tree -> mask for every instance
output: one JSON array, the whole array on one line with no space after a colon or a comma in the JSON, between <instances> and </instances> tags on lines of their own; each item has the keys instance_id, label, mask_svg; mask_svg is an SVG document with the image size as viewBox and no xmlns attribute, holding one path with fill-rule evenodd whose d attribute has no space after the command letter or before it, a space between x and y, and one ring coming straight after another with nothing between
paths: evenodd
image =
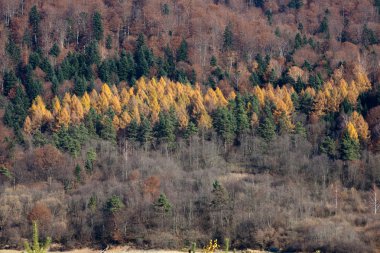
<instances>
[{"instance_id":1,"label":"tree","mask_svg":"<svg viewBox=\"0 0 380 253\"><path fill-rule=\"evenodd\" d=\"M276 127L274 122L273 117L270 112L266 112L267 114L267 116L265 116L261 119L258 130L259 135L266 141L269 142L272 140L276 133L275 131Z\"/></svg>"},{"instance_id":2,"label":"tree","mask_svg":"<svg viewBox=\"0 0 380 253\"><path fill-rule=\"evenodd\" d=\"M86 90L86 82L85 78L77 76L76 75L74 82L74 89L73 91L75 95L82 97L84 94Z\"/></svg>"},{"instance_id":3,"label":"tree","mask_svg":"<svg viewBox=\"0 0 380 253\"><path fill-rule=\"evenodd\" d=\"M17 82L17 78L12 69L11 71L7 71L4 73L3 80L3 93L5 96L9 96L8 95L11 90L11 89L15 87Z\"/></svg>"},{"instance_id":4,"label":"tree","mask_svg":"<svg viewBox=\"0 0 380 253\"><path fill-rule=\"evenodd\" d=\"M249 127L249 121L247 113L244 107L244 103L240 95L237 95L235 99L235 105L234 112L236 120L236 127L237 125L236 131L237 135L240 135L246 132Z\"/></svg>"},{"instance_id":5,"label":"tree","mask_svg":"<svg viewBox=\"0 0 380 253\"><path fill-rule=\"evenodd\" d=\"M183 39L177 51L177 53L176 57L178 62L181 61L187 62L188 60L188 45L185 39Z\"/></svg>"},{"instance_id":6,"label":"tree","mask_svg":"<svg viewBox=\"0 0 380 253\"><path fill-rule=\"evenodd\" d=\"M92 22L93 28L93 36L96 41L100 41L102 40L104 35L103 34L104 30L103 27L101 14L97 11L95 11Z\"/></svg>"},{"instance_id":7,"label":"tree","mask_svg":"<svg viewBox=\"0 0 380 253\"><path fill-rule=\"evenodd\" d=\"M110 141L114 143L116 142L116 130L114 127L113 122L110 117L105 117L105 119L103 119L103 121L101 125L100 136L102 139Z\"/></svg>"},{"instance_id":8,"label":"tree","mask_svg":"<svg viewBox=\"0 0 380 253\"><path fill-rule=\"evenodd\" d=\"M106 39L106 47L108 50L112 49L112 39L111 35L108 35Z\"/></svg>"},{"instance_id":9,"label":"tree","mask_svg":"<svg viewBox=\"0 0 380 253\"><path fill-rule=\"evenodd\" d=\"M288 3L288 7L291 8L298 9L302 7L303 5L303 0L292 0Z\"/></svg>"},{"instance_id":10,"label":"tree","mask_svg":"<svg viewBox=\"0 0 380 253\"><path fill-rule=\"evenodd\" d=\"M105 207L106 211L111 212L109 213L114 213L125 207L125 206L121 199L117 195L113 195L112 197L107 200Z\"/></svg>"},{"instance_id":11,"label":"tree","mask_svg":"<svg viewBox=\"0 0 380 253\"><path fill-rule=\"evenodd\" d=\"M232 142L232 141L235 137L235 133L237 128L236 124L236 120L233 114L228 108L224 107L219 107L214 113L212 119L213 117L213 126L216 132L223 140L225 144L225 149L227 144Z\"/></svg>"},{"instance_id":12,"label":"tree","mask_svg":"<svg viewBox=\"0 0 380 253\"><path fill-rule=\"evenodd\" d=\"M154 204L155 209L159 212L163 214L168 213L171 211L172 206L168 199L164 193L161 193L159 197Z\"/></svg>"},{"instance_id":13,"label":"tree","mask_svg":"<svg viewBox=\"0 0 380 253\"><path fill-rule=\"evenodd\" d=\"M41 20L41 16L37 9L38 8L34 5L31 9L29 13L29 24L31 25L32 29L32 34L33 38L32 43L33 49L36 50L39 46L39 42L40 32L39 25Z\"/></svg>"},{"instance_id":14,"label":"tree","mask_svg":"<svg viewBox=\"0 0 380 253\"><path fill-rule=\"evenodd\" d=\"M341 158L344 160L356 160L360 159L360 145L358 139L358 135L352 123L350 122L347 126L347 127L343 135L341 142Z\"/></svg>"},{"instance_id":15,"label":"tree","mask_svg":"<svg viewBox=\"0 0 380 253\"><path fill-rule=\"evenodd\" d=\"M46 253L48 250L51 244L51 240L52 241L50 237L47 237L46 241L43 243L42 244L39 240L39 237L38 226L36 221L33 221L33 234L32 239L33 237L32 245L28 244L30 243L26 241L24 243L25 252L28 253Z\"/></svg>"},{"instance_id":16,"label":"tree","mask_svg":"<svg viewBox=\"0 0 380 253\"><path fill-rule=\"evenodd\" d=\"M56 58L58 57L61 51L57 43L54 43L50 50L49 51L49 55L50 55Z\"/></svg>"},{"instance_id":17,"label":"tree","mask_svg":"<svg viewBox=\"0 0 380 253\"><path fill-rule=\"evenodd\" d=\"M175 132L174 134L175 128L174 123L172 119L169 114L170 113L162 112L159 115L159 120L156 125L155 128L155 134L157 138L163 142L167 142L170 143L175 141Z\"/></svg>"},{"instance_id":18,"label":"tree","mask_svg":"<svg viewBox=\"0 0 380 253\"><path fill-rule=\"evenodd\" d=\"M233 39L232 24L233 23L229 23L225 28L225 29L223 33L223 48L224 50L228 50L232 49L234 37Z\"/></svg>"}]
</instances>

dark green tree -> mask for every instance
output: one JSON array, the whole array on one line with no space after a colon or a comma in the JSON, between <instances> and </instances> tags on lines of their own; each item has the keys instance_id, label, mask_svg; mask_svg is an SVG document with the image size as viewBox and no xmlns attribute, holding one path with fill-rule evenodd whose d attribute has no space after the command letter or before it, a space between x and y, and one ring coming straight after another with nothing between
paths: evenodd
<instances>
[{"instance_id":1,"label":"dark green tree","mask_svg":"<svg viewBox=\"0 0 380 253\"><path fill-rule=\"evenodd\" d=\"M106 117L103 120L101 127L100 133L100 137L105 140L109 141L113 143L116 143L116 131L113 125L113 123L110 117Z\"/></svg>"},{"instance_id":2,"label":"dark green tree","mask_svg":"<svg viewBox=\"0 0 380 253\"><path fill-rule=\"evenodd\" d=\"M49 55L54 56L52 57L57 57L59 56L61 51L57 43L54 43L50 50L49 51Z\"/></svg>"},{"instance_id":3,"label":"dark green tree","mask_svg":"<svg viewBox=\"0 0 380 253\"><path fill-rule=\"evenodd\" d=\"M341 158L344 160L359 160L360 158L360 145L359 141L356 140L351 138L348 132L347 131L342 136L340 152L341 150Z\"/></svg>"},{"instance_id":4,"label":"dark green tree","mask_svg":"<svg viewBox=\"0 0 380 253\"><path fill-rule=\"evenodd\" d=\"M170 213L172 208L172 206L168 199L164 193L161 193L159 197L154 204L154 207L158 212L163 213Z\"/></svg>"},{"instance_id":5,"label":"dark green tree","mask_svg":"<svg viewBox=\"0 0 380 253\"><path fill-rule=\"evenodd\" d=\"M80 183L82 180L82 169L80 165L78 164L77 164L74 170L74 174L77 182Z\"/></svg>"},{"instance_id":6,"label":"dark green tree","mask_svg":"<svg viewBox=\"0 0 380 253\"><path fill-rule=\"evenodd\" d=\"M303 0L292 0L288 3L288 7L290 8L299 9L303 6Z\"/></svg>"},{"instance_id":7,"label":"dark green tree","mask_svg":"<svg viewBox=\"0 0 380 253\"><path fill-rule=\"evenodd\" d=\"M185 39L183 39L177 51L177 53L176 57L178 62L181 61L187 62L188 60L188 45Z\"/></svg>"},{"instance_id":8,"label":"dark green tree","mask_svg":"<svg viewBox=\"0 0 380 253\"><path fill-rule=\"evenodd\" d=\"M171 143L175 141L175 126L173 120L170 115L170 114L165 112L161 112L159 115L159 119L154 129L155 134L156 138L158 138L160 142L164 142Z\"/></svg>"},{"instance_id":9,"label":"dark green tree","mask_svg":"<svg viewBox=\"0 0 380 253\"><path fill-rule=\"evenodd\" d=\"M97 11L96 10L93 16L92 24L93 28L93 37L96 41L100 41L102 40L104 35L103 36L104 31L101 14Z\"/></svg>"},{"instance_id":10,"label":"dark green tree","mask_svg":"<svg viewBox=\"0 0 380 253\"><path fill-rule=\"evenodd\" d=\"M224 50L228 50L232 49L233 45L234 38L232 30L232 23L229 23L225 28L224 32L223 33L223 48Z\"/></svg>"},{"instance_id":11,"label":"dark green tree","mask_svg":"<svg viewBox=\"0 0 380 253\"><path fill-rule=\"evenodd\" d=\"M236 124L236 120L233 113L226 107L219 107L213 114L213 126L216 132L223 140L225 144L225 149L227 144L232 142L235 137L235 133L237 128Z\"/></svg>"},{"instance_id":12,"label":"dark green tree","mask_svg":"<svg viewBox=\"0 0 380 253\"><path fill-rule=\"evenodd\" d=\"M108 50L112 49L112 39L111 35L108 35L106 39L106 47Z\"/></svg>"},{"instance_id":13,"label":"dark green tree","mask_svg":"<svg viewBox=\"0 0 380 253\"><path fill-rule=\"evenodd\" d=\"M112 196L112 197L108 199L105 205L105 210L111 213L114 213L120 210L125 207L125 206L122 200L119 196L115 195Z\"/></svg>"},{"instance_id":14,"label":"dark green tree","mask_svg":"<svg viewBox=\"0 0 380 253\"><path fill-rule=\"evenodd\" d=\"M31 9L29 13L29 24L31 25L32 29L32 42L33 50L35 50L39 47L40 31L39 25L41 20L41 16L37 9L38 8L34 5Z\"/></svg>"},{"instance_id":15,"label":"dark green tree","mask_svg":"<svg viewBox=\"0 0 380 253\"><path fill-rule=\"evenodd\" d=\"M235 99L235 106L234 111L236 122L236 133L239 137L242 133L243 134L248 130L250 125L246 110L245 109L245 104L241 96L239 95L237 95Z\"/></svg>"},{"instance_id":16,"label":"dark green tree","mask_svg":"<svg viewBox=\"0 0 380 253\"><path fill-rule=\"evenodd\" d=\"M139 129L139 134L138 138L141 143L146 145L144 146L147 147L148 147L153 138L153 132L152 127L150 122L146 117L142 116L141 119L141 121Z\"/></svg>"},{"instance_id":17,"label":"dark green tree","mask_svg":"<svg viewBox=\"0 0 380 253\"><path fill-rule=\"evenodd\" d=\"M17 82L17 78L13 70L10 70L5 72L3 78L3 93L6 97L8 95L10 90L16 86Z\"/></svg>"},{"instance_id":18,"label":"dark green tree","mask_svg":"<svg viewBox=\"0 0 380 253\"><path fill-rule=\"evenodd\" d=\"M86 90L86 82L85 78L77 76L76 75L74 82L74 89L73 91L77 96L82 97L84 94Z\"/></svg>"}]
</instances>

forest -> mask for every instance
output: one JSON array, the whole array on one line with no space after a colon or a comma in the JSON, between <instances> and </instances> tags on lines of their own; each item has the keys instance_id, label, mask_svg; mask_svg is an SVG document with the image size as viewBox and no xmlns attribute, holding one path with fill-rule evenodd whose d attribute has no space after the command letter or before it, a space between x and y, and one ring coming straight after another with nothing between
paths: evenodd
<instances>
[{"instance_id":1,"label":"forest","mask_svg":"<svg viewBox=\"0 0 380 253\"><path fill-rule=\"evenodd\" d=\"M231 249L257 249L275 252L377 252L380 248L380 49L380 0L98 0L0 0L0 179L0 249L21 249L24 241L31 238L32 224L38 224L41 238L51 237L55 251L84 247L103 248L108 245L130 245L143 249L189 249L194 243L200 248L206 247L210 240L228 241Z\"/></svg>"}]
</instances>

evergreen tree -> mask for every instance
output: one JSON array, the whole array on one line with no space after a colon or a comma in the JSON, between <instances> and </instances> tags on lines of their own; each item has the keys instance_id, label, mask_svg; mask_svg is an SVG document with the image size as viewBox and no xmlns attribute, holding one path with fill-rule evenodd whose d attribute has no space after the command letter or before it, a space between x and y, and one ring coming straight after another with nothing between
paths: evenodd
<instances>
[{"instance_id":1,"label":"evergreen tree","mask_svg":"<svg viewBox=\"0 0 380 253\"><path fill-rule=\"evenodd\" d=\"M97 11L96 11L93 16L92 24L93 26L93 36L96 41L100 41L102 40L104 35L103 36L104 31L103 27L101 14Z\"/></svg>"},{"instance_id":2,"label":"evergreen tree","mask_svg":"<svg viewBox=\"0 0 380 253\"><path fill-rule=\"evenodd\" d=\"M54 43L50 50L49 51L49 55L50 55L56 58L57 57L59 56L61 51L58 45L56 44L58 43Z\"/></svg>"},{"instance_id":3,"label":"evergreen tree","mask_svg":"<svg viewBox=\"0 0 380 253\"><path fill-rule=\"evenodd\" d=\"M245 110L244 106L244 102L241 97L240 95L237 95L235 99L235 105L234 112L236 120L236 132L238 136L246 132L249 128L249 121L246 110Z\"/></svg>"},{"instance_id":4,"label":"evergreen tree","mask_svg":"<svg viewBox=\"0 0 380 253\"><path fill-rule=\"evenodd\" d=\"M127 128L126 128L127 133L127 137L130 141L134 142L138 141L139 137L139 126L136 120L137 119L132 119Z\"/></svg>"},{"instance_id":5,"label":"evergreen tree","mask_svg":"<svg viewBox=\"0 0 380 253\"><path fill-rule=\"evenodd\" d=\"M276 128L274 123L273 120L268 117L265 117L260 123L259 128L259 132L258 132L261 137L268 142L272 140L276 133L275 130Z\"/></svg>"},{"instance_id":6,"label":"evergreen tree","mask_svg":"<svg viewBox=\"0 0 380 253\"><path fill-rule=\"evenodd\" d=\"M3 93L6 97L8 95L10 90L16 86L17 82L17 78L13 70L9 71L7 71L4 73L3 80Z\"/></svg>"},{"instance_id":7,"label":"evergreen tree","mask_svg":"<svg viewBox=\"0 0 380 253\"><path fill-rule=\"evenodd\" d=\"M165 194L161 193L158 199L157 200L154 204L155 209L159 212L162 213L168 213L170 212L172 207L171 204Z\"/></svg>"},{"instance_id":8,"label":"evergreen tree","mask_svg":"<svg viewBox=\"0 0 380 253\"><path fill-rule=\"evenodd\" d=\"M235 118L232 112L226 107L220 107L214 112L213 117L213 126L217 134L222 138L225 143L226 144L231 143L235 137L235 133L237 128Z\"/></svg>"},{"instance_id":9,"label":"evergreen tree","mask_svg":"<svg viewBox=\"0 0 380 253\"><path fill-rule=\"evenodd\" d=\"M354 139L350 137L349 133L346 131L343 135L341 142L341 158L344 160L356 160L360 159L360 146L359 141Z\"/></svg>"},{"instance_id":10,"label":"evergreen tree","mask_svg":"<svg viewBox=\"0 0 380 253\"><path fill-rule=\"evenodd\" d=\"M76 180L78 183L82 181L82 174L81 176L82 172L82 169L79 164L77 164L74 170L74 173Z\"/></svg>"},{"instance_id":11,"label":"evergreen tree","mask_svg":"<svg viewBox=\"0 0 380 253\"><path fill-rule=\"evenodd\" d=\"M106 47L108 50L112 49L112 38L109 34L106 39Z\"/></svg>"},{"instance_id":12,"label":"evergreen tree","mask_svg":"<svg viewBox=\"0 0 380 253\"><path fill-rule=\"evenodd\" d=\"M328 33L329 31L328 20L327 16L325 16L322 21L318 30L318 32L323 33Z\"/></svg>"},{"instance_id":13,"label":"evergreen tree","mask_svg":"<svg viewBox=\"0 0 380 253\"><path fill-rule=\"evenodd\" d=\"M122 201L121 198L115 195L114 195L109 199L108 199L105 206L105 210L111 213L114 213L125 207L125 206Z\"/></svg>"},{"instance_id":14,"label":"evergreen tree","mask_svg":"<svg viewBox=\"0 0 380 253\"><path fill-rule=\"evenodd\" d=\"M175 141L175 133L174 135L175 128L173 120L169 113L161 112L159 115L159 119L155 127L155 136L162 142L166 142L170 143Z\"/></svg>"},{"instance_id":15,"label":"evergreen tree","mask_svg":"<svg viewBox=\"0 0 380 253\"><path fill-rule=\"evenodd\" d=\"M17 87L16 90L16 94L14 98L13 98L6 108L3 120L6 125L16 130L18 129L22 129L28 112L29 104L29 100L24 91L21 87Z\"/></svg>"},{"instance_id":16,"label":"evergreen tree","mask_svg":"<svg viewBox=\"0 0 380 253\"><path fill-rule=\"evenodd\" d=\"M14 40L9 37L8 42L6 44L6 51L10 58L11 59L16 63L20 61L21 55L21 51L20 49L14 41Z\"/></svg>"},{"instance_id":17,"label":"evergreen tree","mask_svg":"<svg viewBox=\"0 0 380 253\"><path fill-rule=\"evenodd\" d=\"M233 43L234 37L233 39L232 25L230 22L225 28L223 35L223 48L224 50L228 50L232 49Z\"/></svg>"},{"instance_id":18,"label":"evergreen tree","mask_svg":"<svg viewBox=\"0 0 380 253\"><path fill-rule=\"evenodd\" d=\"M294 49L296 50L302 47L303 45L303 43L300 33L297 33L295 37L295 42Z\"/></svg>"},{"instance_id":19,"label":"evergreen tree","mask_svg":"<svg viewBox=\"0 0 380 253\"><path fill-rule=\"evenodd\" d=\"M109 83L111 76L110 69L110 65L108 60L104 60L98 68L98 75L102 82L107 83Z\"/></svg>"},{"instance_id":20,"label":"evergreen tree","mask_svg":"<svg viewBox=\"0 0 380 253\"><path fill-rule=\"evenodd\" d=\"M216 67L217 65L217 60L215 56L213 55L210 60L210 66L212 67Z\"/></svg>"},{"instance_id":21,"label":"evergreen tree","mask_svg":"<svg viewBox=\"0 0 380 253\"><path fill-rule=\"evenodd\" d=\"M146 146L150 143L153 138L153 133L150 121L147 118L143 116L142 115L141 122L139 129L139 134L138 138L141 143L146 145Z\"/></svg>"},{"instance_id":22,"label":"evergreen tree","mask_svg":"<svg viewBox=\"0 0 380 253\"><path fill-rule=\"evenodd\" d=\"M78 96L78 97L82 97L84 94L86 90L86 80L82 77L80 77L76 76L74 82L74 91L73 89L74 94Z\"/></svg>"},{"instance_id":23,"label":"evergreen tree","mask_svg":"<svg viewBox=\"0 0 380 253\"><path fill-rule=\"evenodd\" d=\"M189 122L189 123L184 132L184 138L186 139L188 139L192 136L198 133L198 129L196 125L196 124L192 123L194 122Z\"/></svg>"},{"instance_id":24,"label":"evergreen tree","mask_svg":"<svg viewBox=\"0 0 380 253\"><path fill-rule=\"evenodd\" d=\"M32 52L29 56L29 65L34 69L40 65L41 61L41 59L40 54L36 52Z\"/></svg>"},{"instance_id":25,"label":"evergreen tree","mask_svg":"<svg viewBox=\"0 0 380 253\"><path fill-rule=\"evenodd\" d=\"M32 29L32 42L33 50L37 50L39 46L40 32L39 25L41 20L41 16L37 9L38 8L34 5L31 9L29 13L29 24L31 25Z\"/></svg>"},{"instance_id":26,"label":"evergreen tree","mask_svg":"<svg viewBox=\"0 0 380 253\"><path fill-rule=\"evenodd\" d=\"M86 63L87 65L98 64L100 61L100 55L98 49L98 45L96 41L93 41L89 43L89 44L85 49L85 53Z\"/></svg>"},{"instance_id":27,"label":"evergreen tree","mask_svg":"<svg viewBox=\"0 0 380 253\"><path fill-rule=\"evenodd\" d=\"M177 53L176 57L178 62L181 61L187 62L188 60L188 45L185 39L183 39L177 51Z\"/></svg>"},{"instance_id":28,"label":"evergreen tree","mask_svg":"<svg viewBox=\"0 0 380 253\"><path fill-rule=\"evenodd\" d=\"M105 117L105 120L104 118L101 126L100 135L100 136L102 139L107 140L114 143L116 142L116 131L113 125L112 121L110 117Z\"/></svg>"},{"instance_id":29,"label":"evergreen tree","mask_svg":"<svg viewBox=\"0 0 380 253\"><path fill-rule=\"evenodd\" d=\"M290 8L299 9L303 6L303 0L292 0L288 3L288 7Z\"/></svg>"}]
</instances>

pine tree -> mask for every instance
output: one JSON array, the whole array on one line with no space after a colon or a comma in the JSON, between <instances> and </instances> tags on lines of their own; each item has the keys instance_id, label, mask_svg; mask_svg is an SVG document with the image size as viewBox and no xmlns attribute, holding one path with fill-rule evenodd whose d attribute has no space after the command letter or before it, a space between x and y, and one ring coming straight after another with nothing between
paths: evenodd
<instances>
[{"instance_id":1,"label":"pine tree","mask_svg":"<svg viewBox=\"0 0 380 253\"><path fill-rule=\"evenodd\" d=\"M104 35L103 36L104 31L103 27L101 14L97 11L96 11L93 16L92 24L93 26L93 34L94 38L96 41L100 41L102 40Z\"/></svg>"},{"instance_id":2,"label":"pine tree","mask_svg":"<svg viewBox=\"0 0 380 253\"><path fill-rule=\"evenodd\" d=\"M171 211L172 207L172 206L168 199L164 193L161 193L158 199L157 200L154 204L155 209L159 212L162 213L169 213Z\"/></svg>"},{"instance_id":3,"label":"pine tree","mask_svg":"<svg viewBox=\"0 0 380 253\"><path fill-rule=\"evenodd\" d=\"M156 125L155 128L155 136L161 141L170 143L175 141L175 133L174 135L175 128L174 123L172 119L168 113L162 112L159 115L159 120Z\"/></svg>"},{"instance_id":4,"label":"pine tree","mask_svg":"<svg viewBox=\"0 0 380 253\"><path fill-rule=\"evenodd\" d=\"M151 141L153 138L153 133L150 121L145 117L143 115L141 118L141 123L139 129L139 134L138 139L139 141L147 146Z\"/></svg>"},{"instance_id":5,"label":"pine tree","mask_svg":"<svg viewBox=\"0 0 380 253\"><path fill-rule=\"evenodd\" d=\"M183 39L177 51L177 56L176 54L177 62L182 61L187 62L188 60L188 45L185 39Z\"/></svg>"},{"instance_id":6,"label":"pine tree","mask_svg":"<svg viewBox=\"0 0 380 253\"><path fill-rule=\"evenodd\" d=\"M343 135L341 142L341 158L344 160L356 160L360 159L360 145L358 141L359 140L355 140L355 135L354 138L351 137L349 132L347 129Z\"/></svg>"},{"instance_id":7,"label":"pine tree","mask_svg":"<svg viewBox=\"0 0 380 253\"><path fill-rule=\"evenodd\" d=\"M235 133L237 128L236 124L236 120L233 114L228 108L224 107L219 107L214 113L212 119L213 117L213 126L218 135L222 138L225 144L226 145L232 142L232 141L235 137Z\"/></svg>"},{"instance_id":8,"label":"pine tree","mask_svg":"<svg viewBox=\"0 0 380 253\"><path fill-rule=\"evenodd\" d=\"M31 25L32 29L32 34L33 38L32 43L33 49L36 50L39 46L40 32L39 25L41 20L41 16L37 9L38 8L34 5L31 9L29 13L29 24Z\"/></svg>"},{"instance_id":9,"label":"pine tree","mask_svg":"<svg viewBox=\"0 0 380 253\"><path fill-rule=\"evenodd\" d=\"M82 77L80 77L76 76L74 82L74 91L73 89L74 94L80 97L82 97L84 94L86 90L86 80Z\"/></svg>"},{"instance_id":10,"label":"pine tree","mask_svg":"<svg viewBox=\"0 0 380 253\"><path fill-rule=\"evenodd\" d=\"M223 48L224 50L228 50L232 49L233 43L234 37L233 39L232 25L230 22L225 28L223 35Z\"/></svg>"},{"instance_id":11,"label":"pine tree","mask_svg":"<svg viewBox=\"0 0 380 253\"><path fill-rule=\"evenodd\" d=\"M50 50L49 51L49 55L50 55L56 58L59 56L61 51L57 43L54 43Z\"/></svg>"},{"instance_id":12,"label":"pine tree","mask_svg":"<svg viewBox=\"0 0 380 253\"><path fill-rule=\"evenodd\" d=\"M113 123L110 117L105 117L105 120L104 118L101 126L100 135L100 136L102 139L110 141L114 143L116 142L116 131L114 127Z\"/></svg>"},{"instance_id":13,"label":"pine tree","mask_svg":"<svg viewBox=\"0 0 380 253\"><path fill-rule=\"evenodd\" d=\"M111 35L108 35L106 39L106 47L108 50L112 49L112 39Z\"/></svg>"},{"instance_id":14,"label":"pine tree","mask_svg":"<svg viewBox=\"0 0 380 253\"><path fill-rule=\"evenodd\" d=\"M247 113L244 107L244 103L240 95L237 95L235 99L235 105L234 112L236 120L236 124L237 126L236 131L237 135L240 135L246 132L249 128L249 121Z\"/></svg>"},{"instance_id":15,"label":"pine tree","mask_svg":"<svg viewBox=\"0 0 380 253\"><path fill-rule=\"evenodd\" d=\"M5 72L3 78L3 93L6 97L8 95L10 90L15 87L17 82L17 78L13 71L12 70L8 72L8 71Z\"/></svg>"}]
</instances>

